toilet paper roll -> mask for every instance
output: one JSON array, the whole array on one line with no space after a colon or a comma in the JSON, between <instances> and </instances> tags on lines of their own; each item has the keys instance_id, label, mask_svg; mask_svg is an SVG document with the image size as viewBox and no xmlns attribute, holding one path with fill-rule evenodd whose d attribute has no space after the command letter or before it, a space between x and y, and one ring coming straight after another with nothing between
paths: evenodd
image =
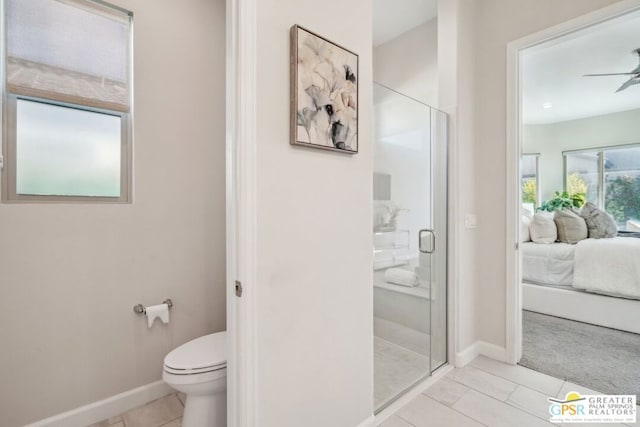
<instances>
[{"instance_id":1,"label":"toilet paper roll","mask_svg":"<svg viewBox=\"0 0 640 427\"><path fill-rule=\"evenodd\" d=\"M169 324L169 308L167 304L163 303L158 305L150 306L145 308L148 324L148 328L151 328L155 319L158 318L165 324Z\"/></svg>"}]
</instances>

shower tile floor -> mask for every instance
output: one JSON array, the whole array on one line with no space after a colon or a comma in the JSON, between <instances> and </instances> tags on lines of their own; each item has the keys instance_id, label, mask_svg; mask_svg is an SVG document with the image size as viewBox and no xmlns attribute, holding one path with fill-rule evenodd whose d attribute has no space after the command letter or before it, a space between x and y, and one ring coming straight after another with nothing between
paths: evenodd
<instances>
[{"instance_id":1,"label":"shower tile floor","mask_svg":"<svg viewBox=\"0 0 640 427\"><path fill-rule=\"evenodd\" d=\"M374 337L374 408L379 408L385 404L412 385L419 381L427 375L429 370L429 358L423 355L397 345L378 337Z\"/></svg>"},{"instance_id":2,"label":"shower tile floor","mask_svg":"<svg viewBox=\"0 0 640 427\"><path fill-rule=\"evenodd\" d=\"M94 424L88 427L181 427L184 407L185 396L181 393L174 393L140 406L122 414Z\"/></svg>"}]
</instances>

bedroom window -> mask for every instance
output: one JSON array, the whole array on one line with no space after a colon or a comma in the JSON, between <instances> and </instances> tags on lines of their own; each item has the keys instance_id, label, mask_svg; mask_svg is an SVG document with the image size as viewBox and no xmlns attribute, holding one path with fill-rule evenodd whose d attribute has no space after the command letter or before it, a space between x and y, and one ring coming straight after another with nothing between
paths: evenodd
<instances>
[{"instance_id":1,"label":"bedroom window","mask_svg":"<svg viewBox=\"0 0 640 427\"><path fill-rule=\"evenodd\" d=\"M6 31L4 35L4 96L2 196L4 202L130 202L131 112L130 64L131 12L89 0L5 0Z\"/></svg>"},{"instance_id":2,"label":"bedroom window","mask_svg":"<svg viewBox=\"0 0 640 427\"><path fill-rule=\"evenodd\" d=\"M539 154L523 154L521 158L521 186L522 204L531 204L535 207L539 206L540 202L539 197L539 176L538 172L539 166Z\"/></svg>"},{"instance_id":3,"label":"bedroom window","mask_svg":"<svg viewBox=\"0 0 640 427\"><path fill-rule=\"evenodd\" d=\"M579 193L585 193L587 200L600 206L602 205L600 195L600 163L601 157L599 151L583 151L585 152L566 153L564 158L565 168L565 180L566 178L565 190L571 195Z\"/></svg>"},{"instance_id":4,"label":"bedroom window","mask_svg":"<svg viewBox=\"0 0 640 427\"><path fill-rule=\"evenodd\" d=\"M640 144L639 146L603 151L604 161L604 194L605 210L615 217L620 229L627 231L640 231Z\"/></svg>"},{"instance_id":5,"label":"bedroom window","mask_svg":"<svg viewBox=\"0 0 640 427\"><path fill-rule=\"evenodd\" d=\"M582 192L587 193L587 200L595 203L614 217L621 231L640 231L640 144L605 148L564 153L566 188L570 194Z\"/></svg>"}]
</instances>

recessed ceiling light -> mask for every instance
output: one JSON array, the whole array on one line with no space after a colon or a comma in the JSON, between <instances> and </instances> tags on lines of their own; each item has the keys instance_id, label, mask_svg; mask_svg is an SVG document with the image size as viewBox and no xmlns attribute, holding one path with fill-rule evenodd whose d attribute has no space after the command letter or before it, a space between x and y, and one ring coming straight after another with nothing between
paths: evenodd
<instances>
[{"instance_id":1,"label":"recessed ceiling light","mask_svg":"<svg viewBox=\"0 0 640 427\"><path fill-rule=\"evenodd\" d=\"M546 109L551 109L553 106L551 102L546 102L543 104L543 108Z\"/></svg>"}]
</instances>

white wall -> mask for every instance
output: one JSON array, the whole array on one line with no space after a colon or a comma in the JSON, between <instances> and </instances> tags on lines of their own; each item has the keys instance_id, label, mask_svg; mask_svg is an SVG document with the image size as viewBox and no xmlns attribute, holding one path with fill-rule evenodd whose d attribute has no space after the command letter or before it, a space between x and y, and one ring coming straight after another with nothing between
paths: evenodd
<instances>
[{"instance_id":1,"label":"white wall","mask_svg":"<svg viewBox=\"0 0 640 427\"><path fill-rule=\"evenodd\" d=\"M135 12L135 36L134 203L129 205L102 205L0 204L0 287L2 291L0 315L0 412L3 426L12 427L31 422L161 379L163 357L174 347L198 336L225 329L224 112L225 13L223 0L190 0L186 2L119 0L113 2ZM175 303L169 326L155 324L150 331L143 318L132 312L134 304L156 305L169 296Z\"/></svg>"},{"instance_id":2,"label":"white wall","mask_svg":"<svg viewBox=\"0 0 640 427\"><path fill-rule=\"evenodd\" d=\"M474 21L473 45L466 48L468 54L475 50L475 84L467 90L473 91L475 118L473 126L465 123L458 131L471 133L469 143L475 146L475 169L472 183L463 184L458 191L465 195L475 194L475 211L478 215L478 227L471 238L462 240L462 244L473 249L473 254L461 256L459 269L461 273L467 270L476 291L476 338L501 347L505 347L505 237L505 203L506 171L505 166L506 142L506 43L613 3L614 0L485 0L478 5Z\"/></svg>"},{"instance_id":3,"label":"white wall","mask_svg":"<svg viewBox=\"0 0 640 427\"><path fill-rule=\"evenodd\" d=\"M374 99L375 139L374 171L391 175L391 201L400 207L409 210L398 217L398 228L410 230L411 255L418 256L418 230L431 226L431 215L428 202L430 198L429 143L429 109L419 103L381 88L379 92L385 94ZM410 97L436 107L438 100L438 19L433 19L373 48L373 80Z\"/></svg>"},{"instance_id":4,"label":"white wall","mask_svg":"<svg viewBox=\"0 0 640 427\"><path fill-rule=\"evenodd\" d=\"M550 199L555 191L560 191L563 187L563 151L611 146L635 143L640 143L638 135L638 123L640 123L640 109L636 109L593 117L549 124L524 125L522 135L523 153L540 153L539 164L539 177L541 196L542 201Z\"/></svg>"},{"instance_id":5,"label":"white wall","mask_svg":"<svg viewBox=\"0 0 640 427\"><path fill-rule=\"evenodd\" d=\"M398 217L398 229L410 229L410 253L417 258L418 252L418 230L431 227L430 194L430 146L429 109L415 101L382 89L384 96L379 96L375 99L374 112L375 142L374 171L391 175L391 201L400 207L409 210ZM434 107L438 105L438 19L433 19L373 48L373 81ZM384 206L389 203L375 203Z\"/></svg>"},{"instance_id":6,"label":"white wall","mask_svg":"<svg viewBox=\"0 0 640 427\"><path fill-rule=\"evenodd\" d=\"M257 361L258 365L257 396L260 425L267 427L354 427L372 415L373 408L372 241L372 146L371 142L372 68L372 8L370 0L330 1L321 4L307 0L261 0L258 5L257 22L257 124L258 146L256 157L257 175L257 274L256 293ZM289 29L293 24L299 24L359 54L359 153L354 155L290 146L289 140Z\"/></svg>"},{"instance_id":7,"label":"white wall","mask_svg":"<svg viewBox=\"0 0 640 427\"><path fill-rule=\"evenodd\" d=\"M373 75L375 81L402 93L406 94L434 107L438 107L438 19L433 19L404 33L374 48L373 57Z\"/></svg>"},{"instance_id":8,"label":"white wall","mask_svg":"<svg viewBox=\"0 0 640 427\"><path fill-rule=\"evenodd\" d=\"M473 0L440 0L438 4L439 24L438 31L439 107L449 115L449 212L455 216L449 218L449 236L450 242L449 261L449 286L456 291L448 293L451 324L454 329L454 342L449 354L450 362L458 364L455 352L459 352L471 346L477 338L476 306L477 290L476 274L479 255L473 245L478 230L462 228L464 214L475 212L478 195L472 189L475 182L475 143L474 139L475 107L473 100L475 83L475 53L473 47L475 32L477 2Z\"/></svg>"},{"instance_id":9,"label":"white wall","mask_svg":"<svg viewBox=\"0 0 640 427\"><path fill-rule=\"evenodd\" d=\"M388 96L384 99L378 99L374 107L374 127L375 131L374 150L374 172L391 175L391 201L375 201L374 206L374 221L377 213L386 212L385 207L392 203L406 211L399 214L397 221L397 230L409 230L410 255L414 258L418 258L418 230L432 227L431 214L431 180L430 109L422 104L394 93L385 92Z\"/></svg>"}]
</instances>

